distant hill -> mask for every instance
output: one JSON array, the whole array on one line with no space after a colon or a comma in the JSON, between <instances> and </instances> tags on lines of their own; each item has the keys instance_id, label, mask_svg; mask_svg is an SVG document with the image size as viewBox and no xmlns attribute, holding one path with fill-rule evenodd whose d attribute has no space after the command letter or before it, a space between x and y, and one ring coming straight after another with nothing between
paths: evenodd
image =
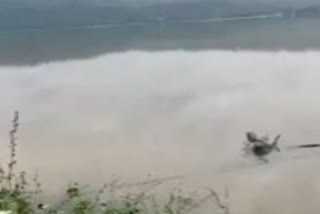
<instances>
[{"instance_id":1,"label":"distant hill","mask_svg":"<svg viewBox=\"0 0 320 214\"><path fill-rule=\"evenodd\" d=\"M177 3L158 5L154 5L131 7L127 7L118 5L110 6L100 6L72 3L47 7L39 7L11 3L9 1L0 3L0 28L4 28L39 27L39 28L48 27L76 26L89 25L95 25L119 23L145 22L166 21L204 19L233 16L240 14L263 13L271 13L279 9L261 3L251 4L239 4L229 3L225 1L220 1Z\"/></svg>"},{"instance_id":2,"label":"distant hill","mask_svg":"<svg viewBox=\"0 0 320 214\"><path fill-rule=\"evenodd\" d=\"M320 6L307 7L300 9L292 9L277 7L273 5L258 3L231 3L227 1L200 1L192 2L137 6L109 5L98 5L82 3L78 1L67 1L70 3L52 5L36 4L37 5L17 3L17 1L0 1L0 29L42 28L58 28L72 26L76 27L79 26L115 24L149 22L174 21L189 20L208 19L225 17L246 16L253 16L263 14L281 13L288 17L320 17Z\"/></svg>"}]
</instances>

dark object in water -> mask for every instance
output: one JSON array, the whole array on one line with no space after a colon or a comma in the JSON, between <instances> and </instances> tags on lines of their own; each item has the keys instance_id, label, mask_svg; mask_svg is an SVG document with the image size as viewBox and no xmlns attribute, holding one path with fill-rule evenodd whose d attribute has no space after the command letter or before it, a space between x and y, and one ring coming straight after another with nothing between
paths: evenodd
<instances>
[{"instance_id":1,"label":"dark object in water","mask_svg":"<svg viewBox=\"0 0 320 214\"><path fill-rule=\"evenodd\" d=\"M260 157L267 155L273 151L275 151L280 152L280 148L277 145L278 141L280 137L280 135L278 135L274 140L274 142L270 144L266 143L255 143L253 146L252 150L255 156Z\"/></svg>"},{"instance_id":2,"label":"dark object in water","mask_svg":"<svg viewBox=\"0 0 320 214\"><path fill-rule=\"evenodd\" d=\"M297 148L311 148L320 147L320 144L303 144L305 145L299 145L295 147Z\"/></svg>"},{"instance_id":3,"label":"dark object in water","mask_svg":"<svg viewBox=\"0 0 320 214\"><path fill-rule=\"evenodd\" d=\"M268 162L264 157L274 151L280 152L280 148L278 147L278 143L280 136L281 135L276 136L272 143L268 143L268 137L258 138L256 134L253 132L247 132L246 135L247 139L249 143L247 143L246 142L245 147L243 150L248 154L252 154L260 160L266 163L267 162Z\"/></svg>"},{"instance_id":4,"label":"dark object in water","mask_svg":"<svg viewBox=\"0 0 320 214\"><path fill-rule=\"evenodd\" d=\"M254 132L247 132L246 134L247 140L251 143L260 143L267 144L268 138L267 136L266 136L259 138L257 136Z\"/></svg>"},{"instance_id":5,"label":"dark object in water","mask_svg":"<svg viewBox=\"0 0 320 214\"><path fill-rule=\"evenodd\" d=\"M247 132L246 135L247 138L249 142L253 143L259 141L259 140L255 133L251 132Z\"/></svg>"},{"instance_id":6,"label":"dark object in water","mask_svg":"<svg viewBox=\"0 0 320 214\"><path fill-rule=\"evenodd\" d=\"M280 152L280 148L278 146L278 142L280 138L280 135L276 136L272 143L268 143L268 137L263 137L259 138L254 132L247 132L246 134L247 142L245 142L245 147L241 150L245 151L246 155L250 155L250 154L254 156L265 163L269 162L268 161L265 157L274 151ZM312 148L319 148L320 144L303 144L301 145L295 145L287 147L287 149Z\"/></svg>"},{"instance_id":7,"label":"dark object in water","mask_svg":"<svg viewBox=\"0 0 320 214\"><path fill-rule=\"evenodd\" d=\"M261 145L255 145L253 148L253 153L257 156L263 156L269 153L269 148L265 146Z\"/></svg>"}]
</instances>

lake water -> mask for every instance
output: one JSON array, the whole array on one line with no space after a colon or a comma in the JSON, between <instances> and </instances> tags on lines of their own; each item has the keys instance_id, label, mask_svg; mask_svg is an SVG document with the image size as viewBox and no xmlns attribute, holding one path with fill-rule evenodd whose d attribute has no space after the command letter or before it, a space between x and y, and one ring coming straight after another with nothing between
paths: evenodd
<instances>
[{"instance_id":1,"label":"lake water","mask_svg":"<svg viewBox=\"0 0 320 214\"><path fill-rule=\"evenodd\" d=\"M318 20L264 20L224 24L220 23L183 25L124 27L101 29L3 31L0 35L0 96L2 100L0 128L2 145L0 154L2 163L8 154L7 148L8 132L14 110L19 110L21 115L18 148L18 160L22 167L29 170L39 169L41 180L48 189L54 192L61 186L72 180L93 184L106 182L115 174L125 181L139 181L151 173L153 177L183 176L186 188L193 189L209 187L221 189L228 187L231 192L231 204L236 213L317 213L317 202L319 198L317 170L319 163L317 151L288 151L287 146L305 143L317 143L320 136L319 98L320 62ZM252 160L244 159L240 153L246 132L252 130L260 134L281 135L280 144L283 151L270 157L271 164L262 166ZM291 204L300 202L299 208Z\"/></svg>"}]
</instances>

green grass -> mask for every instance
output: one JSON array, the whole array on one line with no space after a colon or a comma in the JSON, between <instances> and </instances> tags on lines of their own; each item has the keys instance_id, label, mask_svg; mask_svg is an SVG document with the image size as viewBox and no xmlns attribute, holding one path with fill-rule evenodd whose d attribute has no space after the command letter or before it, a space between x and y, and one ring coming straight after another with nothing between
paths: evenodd
<instances>
[{"instance_id":1,"label":"green grass","mask_svg":"<svg viewBox=\"0 0 320 214\"><path fill-rule=\"evenodd\" d=\"M121 184L116 179L109 183L103 185L98 191L89 191L87 186L76 183L66 186L63 197L57 202L50 202L41 200L45 194L40 183L37 175L33 176L30 182L27 178L27 172L15 172L15 168L17 164L16 156L17 138L16 137L19 125L19 112L15 112L10 133L10 141L9 145L10 151L10 159L6 168L0 168L0 213L11 214L179 214L194 213L200 207L206 203L213 202L212 213L222 213L229 214L229 207L226 202L222 201L217 193L213 189L208 189L208 194L201 197L196 197L193 193L185 194L179 187L168 193L164 199L151 190L160 185L164 185L168 182L177 178L149 179L142 182L130 184ZM138 187L139 191L128 192L123 195L115 194L118 190L128 187Z\"/></svg>"}]
</instances>

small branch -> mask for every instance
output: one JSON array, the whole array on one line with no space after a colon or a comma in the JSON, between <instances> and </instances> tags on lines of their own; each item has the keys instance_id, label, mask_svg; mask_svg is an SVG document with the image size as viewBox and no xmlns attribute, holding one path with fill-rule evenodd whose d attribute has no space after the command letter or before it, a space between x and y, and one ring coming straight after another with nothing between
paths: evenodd
<instances>
[{"instance_id":1,"label":"small branch","mask_svg":"<svg viewBox=\"0 0 320 214\"><path fill-rule=\"evenodd\" d=\"M228 214L230 213L229 206L227 202L222 202L222 201L217 193L213 190L209 188L207 188L211 193L214 199L214 203L218 206L218 208L224 211L224 214ZM225 194L225 198L227 199L229 198L229 194L227 189L226 188Z\"/></svg>"},{"instance_id":2,"label":"small branch","mask_svg":"<svg viewBox=\"0 0 320 214\"><path fill-rule=\"evenodd\" d=\"M104 185L107 186L113 185L114 188L128 188L132 187L143 186L152 184L156 184L161 183L172 180L183 179L183 177L181 176L173 176L175 177L170 177L155 179L141 182L133 183L125 183L117 185L111 183L107 184Z\"/></svg>"},{"instance_id":3,"label":"small branch","mask_svg":"<svg viewBox=\"0 0 320 214\"><path fill-rule=\"evenodd\" d=\"M194 204L186 210L185 211L184 213L188 213L198 207L203 204L210 199L212 199L213 198L215 203L218 207L219 208L223 210L225 214L229 214L229 209L228 205L225 205L220 199L219 195L213 190L209 188L206 189L208 189L210 193L206 196L201 199L196 203ZM228 191L226 189L225 195L227 199L228 197Z\"/></svg>"},{"instance_id":4,"label":"small branch","mask_svg":"<svg viewBox=\"0 0 320 214\"><path fill-rule=\"evenodd\" d=\"M17 147L16 141L17 139L16 134L18 130L19 124L18 119L19 121L19 113L20 112L16 111L14 113L14 120L13 118L12 124L13 126L11 131L10 132L10 147L9 145L10 151L10 161L8 164L8 174L7 179L8 183L8 187L11 191L12 187L12 182L14 175L14 165L18 164L15 158L16 156L16 145Z\"/></svg>"}]
</instances>

